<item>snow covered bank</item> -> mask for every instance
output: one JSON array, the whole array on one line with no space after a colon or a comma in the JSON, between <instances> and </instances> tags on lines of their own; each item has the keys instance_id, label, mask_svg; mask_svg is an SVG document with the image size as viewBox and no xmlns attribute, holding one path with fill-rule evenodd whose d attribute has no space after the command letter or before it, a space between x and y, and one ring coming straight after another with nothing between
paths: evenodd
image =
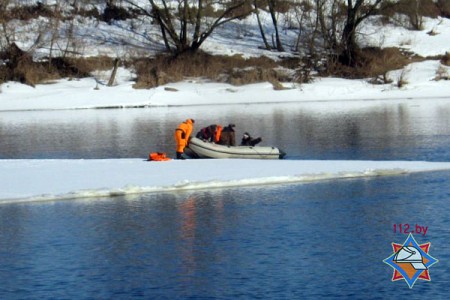
<instances>
[{"instance_id":1,"label":"snow covered bank","mask_svg":"<svg viewBox=\"0 0 450 300\"><path fill-rule=\"evenodd\" d=\"M159 162L148 162L141 159L107 159L103 160L0 160L0 204L91 197L104 197L129 194L209 188L300 182L307 182L332 179L395 175L416 172L450 170L450 162L378 161L358 161L276 160L272 161L252 160L194 160Z\"/></svg>"},{"instance_id":2,"label":"snow covered bank","mask_svg":"<svg viewBox=\"0 0 450 300\"><path fill-rule=\"evenodd\" d=\"M353 101L405 99L418 99L447 98L450 93L450 86L447 81L432 81L439 66L439 61L430 61L411 65L411 72L402 74L409 83L399 90L394 84L382 85L372 85L363 80L349 80L334 78L325 78L319 79L315 82L298 86L291 84L285 85L288 89L280 91L275 91L270 83L261 83L238 87L222 83L212 83L200 81L182 82L147 90L133 90L131 81L125 81L118 85L113 87L100 86L99 90L94 90L97 82L92 78L87 78L76 81L61 80L53 84L45 85L39 85L35 88L17 83L9 83L1 85L0 102L0 111L39 110L102 108L169 106L214 105L261 103L320 101ZM392 72L392 78L395 82L401 72Z\"/></svg>"},{"instance_id":3,"label":"snow covered bank","mask_svg":"<svg viewBox=\"0 0 450 300\"><path fill-rule=\"evenodd\" d=\"M206 82L199 79L171 84L152 89L137 90L133 88L135 76L133 70L119 69L116 78L116 85L110 88L105 85L113 71L99 71L93 72L92 77L79 80L59 80L49 84L39 84L35 88L15 82L8 82L0 85L0 111L44 110L161 106L216 105L258 103L300 102L305 101L344 101L352 100L364 104L364 100L380 100L385 101L415 99L425 100L450 97L450 85L447 80L435 81L437 73L450 74L450 67L442 65L438 60L429 60L424 62L412 63L404 69L390 72L386 75L392 82L391 84L377 85L368 84L368 80L350 80L335 78L316 78L314 82L300 85L289 83L285 84L286 90L274 91L270 83L262 83L238 87L226 84ZM373 17L362 23L359 28L358 42L365 47L396 47L429 59L449 52L450 20L446 18L423 18L423 30L415 31L380 21L380 17ZM89 19L76 23L81 35L87 38L82 48L86 56L95 55L108 55L112 57L127 57L132 51L124 45L135 45L146 49L145 57L163 47L157 43L152 46L141 40L141 34L137 35L129 31L129 26L145 32L154 30L155 34L160 31L157 26L148 28L148 24L144 23L145 28L135 28L141 26L133 20L108 24ZM261 41L256 18L253 14L249 18L220 26L202 46L202 50L212 54L233 55L237 54L248 57L265 55L277 59L280 53L260 49ZM36 39L26 38L30 26L39 26L39 24L30 24L18 30L17 43L26 49L32 46ZM296 39L298 33L288 30L282 36L287 47L290 39ZM260 16L267 25L266 31L272 28L270 15L262 12ZM397 84L401 78L406 83L402 88L398 88ZM105 37L109 42L117 39L121 43L105 43ZM43 57L49 49L41 49Z\"/></svg>"},{"instance_id":4,"label":"snow covered bank","mask_svg":"<svg viewBox=\"0 0 450 300\"><path fill-rule=\"evenodd\" d=\"M426 61L419 63L413 63L405 70L394 71L389 74L393 84L377 85L370 84L365 80L350 80L335 78L318 78L315 82L301 85L285 84L286 90L276 91L270 83L263 83L240 86L233 86L228 84L208 82L200 79L170 84L152 89L143 89L137 90L132 87L131 75L127 70L121 69L117 85L112 87L97 85L97 81L93 78L86 78L79 80L60 80L55 83L33 87L14 82L6 83L0 86L0 111L45 110L135 107L178 106L218 105L260 103L284 103L313 102L357 101L363 105L370 100L391 101L395 99L405 101L416 99L428 101L432 99L444 99L449 100L450 86L446 80L435 81L436 72L441 65L439 61ZM408 82L400 89L395 84L401 78ZM444 67L450 74L450 67Z\"/></svg>"}]
</instances>

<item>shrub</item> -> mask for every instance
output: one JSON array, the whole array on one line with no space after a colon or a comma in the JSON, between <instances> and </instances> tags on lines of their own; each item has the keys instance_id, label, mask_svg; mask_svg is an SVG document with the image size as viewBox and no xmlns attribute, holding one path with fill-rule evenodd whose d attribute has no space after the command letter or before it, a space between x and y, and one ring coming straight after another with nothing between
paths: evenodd
<instances>
[{"instance_id":1,"label":"shrub","mask_svg":"<svg viewBox=\"0 0 450 300\"><path fill-rule=\"evenodd\" d=\"M448 72L448 69L442 65L440 65L436 72L435 80L437 81L442 80L449 80L450 78L450 76Z\"/></svg>"},{"instance_id":2,"label":"shrub","mask_svg":"<svg viewBox=\"0 0 450 300\"><path fill-rule=\"evenodd\" d=\"M134 88L150 88L165 84L182 80L189 77L199 77L217 81L226 82L237 85L266 81L274 79L279 80L278 73L274 70L278 65L276 62L264 56L251 58L246 59L239 55L231 56L214 56L200 51L193 53L186 53L176 56L160 55L150 59L139 59L134 62L135 71L138 77Z\"/></svg>"},{"instance_id":3,"label":"shrub","mask_svg":"<svg viewBox=\"0 0 450 300\"><path fill-rule=\"evenodd\" d=\"M403 69L399 76L399 77L396 84L398 88L401 88L405 86L409 82L406 79L407 76L409 72L409 70L405 69Z\"/></svg>"},{"instance_id":4,"label":"shrub","mask_svg":"<svg viewBox=\"0 0 450 300\"><path fill-rule=\"evenodd\" d=\"M115 5L108 2L106 7L103 13L103 20L108 23L111 23L112 20L124 20L128 19L132 17L130 13L125 8L119 7Z\"/></svg>"},{"instance_id":5,"label":"shrub","mask_svg":"<svg viewBox=\"0 0 450 300\"><path fill-rule=\"evenodd\" d=\"M89 18L90 17L99 20L101 16L101 15L97 8L96 7L88 9L82 8L81 8L78 10L78 14L83 17Z\"/></svg>"},{"instance_id":6,"label":"shrub","mask_svg":"<svg viewBox=\"0 0 450 300\"><path fill-rule=\"evenodd\" d=\"M46 5L39 1L34 5L24 5L14 6L10 11L9 15L13 19L27 20L37 18L40 16L47 17L54 17L54 12Z\"/></svg>"},{"instance_id":7,"label":"shrub","mask_svg":"<svg viewBox=\"0 0 450 300\"><path fill-rule=\"evenodd\" d=\"M90 76L90 73L96 70L103 70L110 69L113 64L113 59L106 57L78 58L61 58L63 57L53 58L48 61L34 62L32 58L28 53L23 51L13 43L6 49L0 53L0 59L6 63L0 67L0 82L10 81L16 81L33 86L39 83L64 77L83 77Z\"/></svg>"},{"instance_id":8,"label":"shrub","mask_svg":"<svg viewBox=\"0 0 450 300\"><path fill-rule=\"evenodd\" d=\"M266 69L258 67L249 67L244 69L235 69L230 72L227 82L233 85L244 85L253 83L258 82L262 82L266 81L271 82L277 82L276 75L275 71L271 69Z\"/></svg>"},{"instance_id":9,"label":"shrub","mask_svg":"<svg viewBox=\"0 0 450 300\"><path fill-rule=\"evenodd\" d=\"M442 17L450 18L450 1L446 0L437 0L436 3L437 9L438 7L439 12Z\"/></svg>"},{"instance_id":10,"label":"shrub","mask_svg":"<svg viewBox=\"0 0 450 300\"><path fill-rule=\"evenodd\" d=\"M8 79L8 72L5 66L0 66L0 84L1 84L7 81Z\"/></svg>"},{"instance_id":11,"label":"shrub","mask_svg":"<svg viewBox=\"0 0 450 300\"><path fill-rule=\"evenodd\" d=\"M450 52L446 52L446 54L442 57L441 62L443 64L447 66L450 66Z\"/></svg>"},{"instance_id":12,"label":"shrub","mask_svg":"<svg viewBox=\"0 0 450 300\"><path fill-rule=\"evenodd\" d=\"M360 50L357 54L357 65L353 67L346 66L341 64L334 57L330 57L326 64L326 69L321 74L333 75L351 79L374 78L382 78L386 79L386 73L391 70L402 68L411 62L411 57L396 48L385 48L383 49L375 47L368 47ZM413 58L414 60L418 60L420 58Z\"/></svg>"},{"instance_id":13,"label":"shrub","mask_svg":"<svg viewBox=\"0 0 450 300\"><path fill-rule=\"evenodd\" d=\"M440 10L437 4L432 0L401 0L397 2L386 1L382 7L380 12L384 17L389 19L402 26L416 30L422 30L423 24L423 17L428 17L435 18L441 14Z\"/></svg>"}]
</instances>

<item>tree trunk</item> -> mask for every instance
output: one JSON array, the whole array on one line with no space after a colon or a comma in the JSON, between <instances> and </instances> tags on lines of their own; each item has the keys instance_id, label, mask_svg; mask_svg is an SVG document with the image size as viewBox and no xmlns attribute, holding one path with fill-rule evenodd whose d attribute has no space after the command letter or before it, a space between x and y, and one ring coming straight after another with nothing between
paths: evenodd
<instances>
[{"instance_id":1,"label":"tree trunk","mask_svg":"<svg viewBox=\"0 0 450 300\"><path fill-rule=\"evenodd\" d=\"M59 4L56 4L53 12L54 14L54 18L50 18L49 20L49 24L51 33L50 47L49 51L48 66L48 70L52 69L51 68L53 56L53 51L54 45L59 37L59 33L60 17L59 18L60 13L60 9Z\"/></svg>"},{"instance_id":2,"label":"tree trunk","mask_svg":"<svg viewBox=\"0 0 450 300\"><path fill-rule=\"evenodd\" d=\"M188 42L187 39L187 25L189 20L188 19L188 5L187 0L183 0L181 5L183 5L179 12L180 16L181 25L180 34L180 41L184 48L185 47L186 47Z\"/></svg>"},{"instance_id":3,"label":"tree trunk","mask_svg":"<svg viewBox=\"0 0 450 300\"><path fill-rule=\"evenodd\" d=\"M354 5L352 0L347 0L347 18L343 32L341 41L343 50L342 50L339 58L340 62L348 66L354 67L357 62L356 54L357 55L359 48L356 42L356 29L359 24L368 17L374 14L378 6L383 0L374 0L370 2L370 5L366 6L363 12L361 8L363 7L365 0L357 0Z\"/></svg>"},{"instance_id":4,"label":"tree trunk","mask_svg":"<svg viewBox=\"0 0 450 300\"><path fill-rule=\"evenodd\" d=\"M261 22L257 5L257 0L254 0L253 5L254 3L255 12L257 19L258 25L264 45L267 50L270 50L271 48L266 38L264 30Z\"/></svg>"},{"instance_id":5,"label":"tree trunk","mask_svg":"<svg viewBox=\"0 0 450 300\"><path fill-rule=\"evenodd\" d=\"M351 21L347 22L344 28L342 38L343 50L341 54L341 58L340 59L342 63L348 66L354 66L355 64L355 58L357 51L359 48L355 40L355 30L356 26L354 22L355 21Z\"/></svg>"},{"instance_id":6,"label":"tree trunk","mask_svg":"<svg viewBox=\"0 0 450 300\"><path fill-rule=\"evenodd\" d=\"M275 31L276 47L279 52L283 52L284 50L284 49L281 42L278 29L277 20L275 13L275 4L274 0L268 0L269 8L271 16Z\"/></svg>"},{"instance_id":7,"label":"tree trunk","mask_svg":"<svg viewBox=\"0 0 450 300\"><path fill-rule=\"evenodd\" d=\"M2 23L2 27L3 31L7 46L10 46L11 44L8 32L7 31L6 24L4 23Z\"/></svg>"},{"instance_id":8,"label":"tree trunk","mask_svg":"<svg viewBox=\"0 0 450 300\"><path fill-rule=\"evenodd\" d=\"M357 13L362 4L363 4L364 0L357 0L354 6L352 0L347 0L347 17L343 31L341 40L342 48L343 48L339 58L340 62L348 66L354 66L356 62L355 60L355 56L358 49L358 46L355 39L355 32L357 25Z\"/></svg>"},{"instance_id":9,"label":"tree trunk","mask_svg":"<svg viewBox=\"0 0 450 300\"><path fill-rule=\"evenodd\" d=\"M120 59L118 58L117 57L114 61L114 67L107 85L108 86L110 87L114 85L114 83L118 67L119 67Z\"/></svg>"}]
</instances>

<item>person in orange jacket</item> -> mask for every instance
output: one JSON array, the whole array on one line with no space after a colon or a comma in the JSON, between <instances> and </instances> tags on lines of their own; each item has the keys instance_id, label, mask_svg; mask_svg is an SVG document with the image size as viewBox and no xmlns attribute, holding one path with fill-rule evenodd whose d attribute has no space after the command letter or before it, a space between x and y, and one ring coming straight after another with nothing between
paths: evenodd
<instances>
[{"instance_id":1,"label":"person in orange jacket","mask_svg":"<svg viewBox=\"0 0 450 300\"><path fill-rule=\"evenodd\" d=\"M219 142L222 130L222 126L218 124L213 124L201 129L196 135L196 138L198 138L208 142L218 143Z\"/></svg>"},{"instance_id":2,"label":"person in orange jacket","mask_svg":"<svg viewBox=\"0 0 450 300\"><path fill-rule=\"evenodd\" d=\"M193 124L196 122L192 119L187 119L187 120L179 124L176 130L175 131L175 135L174 135L176 143L176 158L179 159L184 159L182 155L184 152L185 147L188 145L189 139L191 134L193 130Z\"/></svg>"}]
</instances>

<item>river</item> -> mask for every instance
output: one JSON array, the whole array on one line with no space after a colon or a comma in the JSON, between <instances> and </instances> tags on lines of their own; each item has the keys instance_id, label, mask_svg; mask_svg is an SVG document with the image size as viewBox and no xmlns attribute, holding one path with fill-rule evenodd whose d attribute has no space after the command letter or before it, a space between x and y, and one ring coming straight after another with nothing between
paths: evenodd
<instances>
[{"instance_id":1,"label":"river","mask_svg":"<svg viewBox=\"0 0 450 300\"><path fill-rule=\"evenodd\" d=\"M447 209L450 197L450 171L396 176L269 186L139 195L121 197L0 205L0 299L265 299L372 298L445 299L450 292L449 231L450 215ZM187 118L195 118L197 128L215 123L236 123L238 137L245 131L263 137L263 144L280 146L288 154L286 159L406 160L449 161L450 131L450 103L411 102L363 104L317 103L275 105L249 105L110 110L45 111L0 113L0 159L9 159L146 157L149 151L163 151L173 154L173 130L179 122ZM411 289L404 280L392 282L393 269L382 261L393 253L392 243L402 244L408 237L406 230L399 232L399 224L411 231L419 244L431 243L429 254L440 261L429 268L430 281L418 280ZM415 229L427 227L427 233Z\"/></svg>"}]
</instances>

